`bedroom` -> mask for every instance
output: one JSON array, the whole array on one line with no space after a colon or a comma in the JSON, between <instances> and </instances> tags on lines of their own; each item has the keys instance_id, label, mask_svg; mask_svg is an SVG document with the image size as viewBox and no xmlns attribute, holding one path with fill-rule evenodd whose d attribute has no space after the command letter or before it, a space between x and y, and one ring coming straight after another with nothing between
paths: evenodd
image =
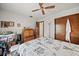
<instances>
[{"instance_id":1,"label":"bedroom","mask_svg":"<svg viewBox=\"0 0 79 59\"><path fill-rule=\"evenodd\" d=\"M42 6L41 8L39 3L9 3L11 4L7 3L0 3L0 51L1 55L2 55L6 56L4 55L19 56L17 55L24 56L29 56L27 55L34 56L40 55L47 56L57 56L61 55L62 56L66 55L66 56L70 55L68 56L74 55L72 56L77 55L79 55L79 49L78 51L79 45L78 45L79 43L79 39L78 41L79 37L78 38L79 34L79 23L78 25L79 19L78 21L79 17L79 4L77 3L45 3L41 4ZM69 32L67 37L67 41L66 38L66 23L68 19L70 21L68 21L70 25L70 29L69 30L71 31L67 31L68 32ZM37 9L38 9L38 11L32 12L33 10ZM30 51L28 53L24 53L25 51L29 51L28 50ZM48 6L52 6L54 7L50 7L50 10ZM48 7L48 9L44 8L47 7ZM65 54L61 53L64 52L65 52ZM77 19L76 21L73 19ZM5 47L5 48L2 47L6 46ZM64 48L61 47L65 46L64 47ZM35 49L36 47L37 49L37 50ZM44 51L45 49L45 52L42 52ZM4 44L3 46L1 45ZM32 51L34 50L35 52ZM45 15L44 13L45 11ZM7 45L7 49L6 47ZM42 49L43 51L41 51ZM70 36L71 35L73 36ZM33 54L30 54L31 53Z\"/></svg>"}]
</instances>

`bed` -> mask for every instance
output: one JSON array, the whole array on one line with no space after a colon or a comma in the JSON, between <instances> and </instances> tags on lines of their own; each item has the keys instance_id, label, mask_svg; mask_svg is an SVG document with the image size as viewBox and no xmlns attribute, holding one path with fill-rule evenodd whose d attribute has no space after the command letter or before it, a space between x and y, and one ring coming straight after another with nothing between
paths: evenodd
<instances>
[{"instance_id":1,"label":"bed","mask_svg":"<svg viewBox=\"0 0 79 59\"><path fill-rule=\"evenodd\" d=\"M20 45L19 44L17 45L16 46L14 50L11 49L15 47L13 45L10 49L12 57L13 56L18 56L16 55L23 56L79 56L79 45L77 45L70 43L62 41L57 40L50 38L49 38L44 37L40 38L26 42Z\"/></svg>"}]
</instances>

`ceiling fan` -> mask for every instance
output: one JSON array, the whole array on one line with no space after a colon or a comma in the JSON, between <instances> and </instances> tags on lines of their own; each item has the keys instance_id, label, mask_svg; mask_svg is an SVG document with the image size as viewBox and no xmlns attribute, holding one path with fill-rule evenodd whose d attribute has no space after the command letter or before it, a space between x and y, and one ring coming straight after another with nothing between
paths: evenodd
<instances>
[{"instance_id":1,"label":"ceiling fan","mask_svg":"<svg viewBox=\"0 0 79 59\"><path fill-rule=\"evenodd\" d=\"M40 9L36 9L31 11L34 12L40 10L41 10L43 15L45 15L45 9L50 9L55 8L55 5L53 5L45 7L42 5L45 3L39 3Z\"/></svg>"}]
</instances>

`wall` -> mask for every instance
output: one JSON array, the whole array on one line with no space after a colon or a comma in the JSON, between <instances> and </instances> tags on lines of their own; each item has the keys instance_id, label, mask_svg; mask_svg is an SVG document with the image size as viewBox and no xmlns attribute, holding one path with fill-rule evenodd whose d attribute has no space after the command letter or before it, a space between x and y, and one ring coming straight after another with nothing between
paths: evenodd
<instances>
[{"instance_id":1,"label":"wall","mask_svg":"<svg viewBox=\"0 0 79 59\"><path fill-rule=\"evenodd\" d=\"M17 14L6 11L0 10L0 21L3 20L11 20L15 22L15 27L9 28L4 28L6 29L2 28L2 30L0 27L0 31L3 30L8 30L16 32L21 33L21 31L23 28L24 27L33 27L34 28L36 20L34 19L30 19L32 18L22 16ZM79 13L79 6L78 8L68 9L70 10L65 10L61 12L58 13L58 12L55 14L51 14L45 17L38 20L36 21L44 21L44 36L47 36L45 37L49 36L49 28L48 21L49 21L51 25L50 26L50 32L51 30L50 35L53 39L54 38L55 26L54 28L55 23L54 25L54 19L60 17L73 14L78 13ZM17 27L17 23L21 23L21 27L19 28Z\"/></svg>"},{"instance_id":2,"label":"wall","mask_svg":"<svg viewBox=\"0 0 79 59\"><path fill-rule=\"evenodd\" d=\"M44 21L44 28L45 26L44 31L44 36L49 36L49 28L48 21L49 21L51 25L50 26L50 31L51 31L50 35L53 39L54 38L55 28L55 23L54 22L55 18L62 17L67 15L71 15L74 14L79 13L79 7L77 7L72 9L66 10L65 10L61 12L58 13L58 12L54 14L51 14L43 18L40 18L42 19L38 21L44 20L42 21Z\"/></svg>"},{"instance_id":3,"label":"wall","mask_svg":"<svg viewBox=\"0 0 79 59\"><path fill-rule=\"evenodd\" d=\"M46 37L50 37L48 36L53 37L54 33L53 30L54 32L53 26L54 28L54 21L52 15L51 15L47 17L44 17L44 18L37 20L40 21L44 21L44 36ZM50 34L49 31L49 29L50 30ZM50 25L50 29L49 28ZM49 23L50 23L50 24L49 25Z\"/></svg>"},{"instance_id":4,"label":"wall","mask_svg":"<svg viewBox=\"0 0 79 59\"><path fill-rule=\"evenodd\" d=\"M16 13L13 13L9 11L4 10L0 10L0 21L12 21L16 24L15 25L14 27L2 28L0 28L0 31L13 31L19 33L21 33L23 28L25 27L28 28L29 27L30 28L34 28L35 26L35 24L36 20L28 17L27 16L25 17ZM17 27L18 22L19 23L21 24L21 27Z\"/></svg>"}]
</instances>

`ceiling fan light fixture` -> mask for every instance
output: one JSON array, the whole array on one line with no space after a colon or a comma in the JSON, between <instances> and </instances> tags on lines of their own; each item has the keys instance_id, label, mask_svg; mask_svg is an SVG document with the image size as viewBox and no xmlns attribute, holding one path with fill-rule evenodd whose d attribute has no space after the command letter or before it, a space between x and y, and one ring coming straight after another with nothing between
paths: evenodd
<instances>
[{"instance_id":1,"label":"ceiling fan light fixture","mask_svg":"<svg viewBox=\"0 0 79 59\"><path fill-rule=\"evenodd\" d=\"M55 5L46 6L46 8L43 4L45 3L39 3L40 9L36 9L31 11L34 12L40 10L41 10L42 14L45 15L45 9L50 9L55 8Z\"/></svg>"}]
</instances>

